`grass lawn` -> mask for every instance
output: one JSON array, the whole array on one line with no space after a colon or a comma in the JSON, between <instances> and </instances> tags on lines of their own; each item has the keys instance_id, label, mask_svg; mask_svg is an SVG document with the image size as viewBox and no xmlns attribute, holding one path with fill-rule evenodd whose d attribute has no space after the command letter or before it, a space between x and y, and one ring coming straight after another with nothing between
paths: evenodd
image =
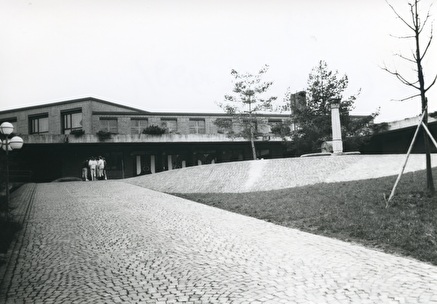
<instances>
[{"instance_id":1,"label":"grass lawn","mask_svg":"<svg viewBox=\"0 0 437 304\"><path fill-rule=\"evenodd\" d=\"M426 183L424 170L404 175L399 183L396 194L387 209L384 197L384 192L388 198L397 176L366 180L314 185L287 189L261 192L239 193L172 194L201 203L264 220L280 225L344 240L360 243L366 246L381 249L387 252L408 256L437 265L437 196L429 197L424 191ZM437 169L433 169L433 175L437 181Z\"/></svg>"}]
</instances>

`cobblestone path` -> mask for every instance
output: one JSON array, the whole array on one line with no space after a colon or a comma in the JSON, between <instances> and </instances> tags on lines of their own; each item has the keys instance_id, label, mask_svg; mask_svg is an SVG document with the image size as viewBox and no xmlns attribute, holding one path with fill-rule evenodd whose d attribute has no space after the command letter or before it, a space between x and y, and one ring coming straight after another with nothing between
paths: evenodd
<instances>
[{"instance_id":1,"label":"cobblestone path","mask_svg":"<svg viewBox=\"0 0 437 304\"><path fill-rule=\"evenodd\" d=\"M224 211L121 182L111 181L38 184L19 246L13 255L1 289L2 303L437 303L437 267L412 260L382 253L351 244L278 226L255 219Z\"/></svg>"}]
</instances>

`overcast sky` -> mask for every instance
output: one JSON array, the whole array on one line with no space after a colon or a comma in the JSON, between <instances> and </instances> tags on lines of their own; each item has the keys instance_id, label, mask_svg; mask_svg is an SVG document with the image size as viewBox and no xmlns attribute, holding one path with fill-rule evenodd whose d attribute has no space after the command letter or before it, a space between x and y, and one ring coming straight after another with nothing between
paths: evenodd
<instances>
[{"instance_id":1,"label":"overcast sky","mask_svg":"<svg viewBox=\"0 0 437 304\"><path fill-rule=\"evenodd\" d=\"M418 115L420 111L420 99L401 102L392 100L407 97L416 93L382 70L383 64L399 70L415 81L414 66L392 55L398 51L409 57L414 41L395 39L389 36L410 34L407 28L397 19L384 0L221 0L0 0L0 110L87 97L94 97L150 111L221 112L217 105L232 89L230 70L255 73L265 64L271 66L265 78L274 82L270 92L281 101L287 89L298 91L306 88L308 75L321 59L326 61L329 68L349 76L349 88L345 97L362 89L353 114L370 114L380 107L380 116L377 121L390 121ZM423 64L428 84L437 72L437 41L433 46ZM437 85L427 93L431 111L437 111ZM400 12L407 12L406 0L392 1ZM423 0L423 7L427 9L432 0ZM437 15L435 6L431 10L434 21ZM427 31L422 39L429 39Z\"/></svg>"}]
</instances>

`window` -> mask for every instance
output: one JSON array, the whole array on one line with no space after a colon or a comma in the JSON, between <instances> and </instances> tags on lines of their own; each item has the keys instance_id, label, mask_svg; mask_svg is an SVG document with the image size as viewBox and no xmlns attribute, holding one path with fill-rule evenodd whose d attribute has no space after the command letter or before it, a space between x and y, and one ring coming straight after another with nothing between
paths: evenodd
<instances>
[{"instance_id":1,"label":"window","mask_svg":"<svg viewBox=\"0 0 437 304\"><path fill-rule=\"evenodd\" d=\"M282 122L281 120L273 119L269 119L268 122L268 124L270 128L270 132L272 132L276 130L279 130L282 126Z\"/></svg>"},{"instance_id":2,"label":"window","mask_svg":"<svg viewBox=\"0 0 437 304\"><path fill-rule=\"evenodd\" d=\"M29 117L29 133L32 134L48 133L48 114L46 113L47 114L42 114Z\"/></svg>"},{"instance_id":3,"label":"window","mask_svg":"<svg viewBox=\"0 0 437 304\"><path fill-rule=\"evenodd\" d=\"M256 118L251 118L253 119L243 119L243 128L249 130L250 130L251 126L252 126L253 131L258 131L258 122Z\"/></svg>"},{"instance_id":4,"label":"window","mask_svg":"<svg viewBox=\"0 0 437 304\"><path fill-rule=\"evenodd\" d=\"M70 134L71 132L72 131L77 130L81 130L82 128L82 114L81 110L77 111L73 111L63 112L62 115L62 130L63 134Z\"/></svg>"},{"instance_id":5,"label":"window","mask_svg":"<svg viewBox=\"0 0 437 304\"><path fill-rule=\"evenodd\" d=\"M168 131L169 132L176 132L177 130L177 122L176 118L161 118L161 126L162 128L166 128Z\"/></svg>"},{"instance_id":6,"label":"window","mask_svg":"<svg viewBox=\"0 0 437 304\"><path fill-rule=\"evenodd\" d=\"M192 134L205 134L206 132L205 124L205 120L203 119L190 119L189 122L189 133Z\"/></svg>"},{"instance_id":7,"label":"window","mask_svg":"<svg viewBox=\"0 0 437 304\"><path fill-rule=\"evenodd\" d=\"M217 131L220 135L221 134L228 132L231 132L233 129L233 124L232 119L228 118L217 118L214 122L214 123L217 127Z\"/></svg>"},{"instance_id":8,"label":"window","mask_svg":"<svg viewBox=\"0 0 437 304\"><path fill-rule=\"evenodd\" d=\"M131 134L141 134L145 128L146 129L148 126L148 120L143 118L131 118Z\"/></svg>"},{"instance_id":9,"label":"window","mask_svg":"<svg viewBox=\"0 0 437 304\"><path fill-rule=\"evenodd\" d=\"M104 131L116 134L117 132L118 134L118 125L117 118L111 118L101 117L100 120L100 131Z\"/></svg>"}]
</instances>

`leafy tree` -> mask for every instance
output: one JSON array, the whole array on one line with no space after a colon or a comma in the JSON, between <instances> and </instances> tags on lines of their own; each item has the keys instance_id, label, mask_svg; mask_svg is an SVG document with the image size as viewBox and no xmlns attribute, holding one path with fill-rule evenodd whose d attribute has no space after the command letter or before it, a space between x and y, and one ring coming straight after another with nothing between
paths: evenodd
<instances>
[{"instance_id":1,"label":"leafy tree","mask_svg":"<svg viewBox=\"0 0 437 304\"><path fill-rule=\"evenodd\" d=\"M431 25L430 36L424 46L421 42L422 33L429 21L430 15L429 9L424 18L421 18L419 7L419 0L414 0L414 3L408 3L409 9L409 20L401 16L390 3L387 3L398 18L412 33L411 35L397 38L404 39L414 39L414 51L411 57L408 57L401 54L397 54L398 57L409 62L415 67L415 71L417 74L417 80L410 80L397 70L391 70L386 67L383 69L393 75L404 84L413 88L419 91L419 93L401 100L406 100L420 96L422 112L426 112L423 121L426 127L428 123L428 117L427 108L428 102L426 96L427 91L437 82L437 74L428 86L425 85L425 79L422 64L423 61L430 48L433 36L433 30ZM431 195L435 194L435 188L433 180L431 164L430 145L428 136L424 131L424 141L426 157L426 161L427 189Z\"/></svg>"},{"instance_id":2,"label":"leafy tree","mask_svg":"<svg viewBox=\"0 0 437 304\"><path fill-rule=\"evenodd\" d=\"M287 119L285 120L280 122L272 126L270 131L275 135L284 139L290 136L291 132L291 126L293 122L291 119Z\"/></svg>"},{"instance_id":3,"label":"leafy tree","mask_svg":"<svg viewBox=\"0 0 437 304\"><path fill-rule=\"evenodd\" d=\"M263 124L258 114L264 111L272 111L272 102L278 97L272 97L264 98L264 96L273 82L267 82L262 80L263 76L268 70L268 65L264 65L258 73L259 74L240 73L235 70L231 71L234 86L232 95L225 95L225 102L218 105L227 113L232 116L232 121L225 119L218 119L214 122L219 128L228 130L228 134L234 136L241 136L250 140L253 157L256 160L255 138L260 135L258 127Z\"/></svg>"},{"instance_id":4,"label":"leafy tree","mask_svg":"<svg viewBox=\"0 0 437 304\"><path fill-rule=\"evenodd\" d=\"M310 74L307 82L308 86L306 92L306 101L304 104L296 102L290 102L289 94L286 98L287 103L283 109L290 110L294 122L297 127L291 134L292 140L291 145L295 154L299 155L309 153L320 152L321 144L325 141L332 140L331 112L330 103L333 100L340 100L340 104L339 108L342 126L342 134L344 145L346 150L355 150L367 140L373 132L372 123L373 119L377 116L377 112L371 115L359 117L351 117L349 114L354 107L354 103L360 92L347 98L343 98L343 93L348 86L348 75L340 76L338 72L329 70L326 62L320 61Z\"/></svg>"}]
</instances>

